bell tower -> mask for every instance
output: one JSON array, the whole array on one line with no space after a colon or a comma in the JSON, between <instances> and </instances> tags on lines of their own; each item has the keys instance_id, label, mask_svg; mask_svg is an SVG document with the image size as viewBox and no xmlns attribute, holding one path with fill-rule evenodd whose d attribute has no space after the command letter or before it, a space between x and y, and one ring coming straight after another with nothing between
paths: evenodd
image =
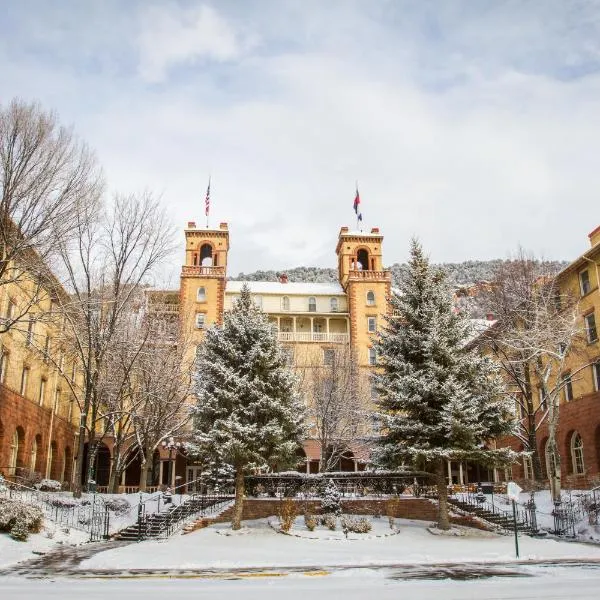
<instances>
[{"instance_id":1,"label":"bell tower","mask_svg":"<svg viewBox=\"0 0 600 600\"><path fill-rule=\"evenodd\" d=\"M182 267L180 286L180 303L182 316L189 324L189 328L193 333L193 338L197 343L202 339L204 330L212 324L222 322L229 246L229 232L227 223L221 223L218 229L197 228L195 222L188 222L185 232L185 263Z\"/></svg>"},{"instance_id":2,"label":"bell tower","mask_svg":"<svg viewBox=\"0 0 600 600\"><path fill-rule=\"evenodd\" d=\"M372 228L370 233L364 232L351 232L348 227L342 227L340 231L336 251L338 262L339 281L347 295L350 324L351 342L357 353L360 366L374 366L376 361L373 345L373 337L383 325L383 317L387 313L388 301L391 291L391 272L383 269L382 258L382 247L383 237L378 228Z\"/></svg>"}]
</instances>

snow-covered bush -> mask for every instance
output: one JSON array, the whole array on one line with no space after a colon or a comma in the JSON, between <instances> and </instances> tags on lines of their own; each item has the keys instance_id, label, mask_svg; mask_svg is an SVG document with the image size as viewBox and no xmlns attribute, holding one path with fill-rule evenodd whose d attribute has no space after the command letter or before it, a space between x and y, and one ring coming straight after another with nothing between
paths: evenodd
<instances>
[{"instance_id":1,"label":"snow-covered bush","mask_svg":"<svg viewBox=\"0 0 600 600\"><path fill-rule=\"evenodd\" d=\"M0 531L8 532L14 539L21 541L25 541L30 532L39 532L41 528L43 520L43 512L37 507L28 505L16 500L0 498Z\"/></svg>"},{"instance_id":2,"label":"snow-covered bush","mask_svg":"<svg viewBox=\"0 0 600 600\"><path fill-rule=\"evenodd\" d=\"M41 491L61 491L61 483L58 481L50 479L43 479L39 482L34 485L35 488Z\"/></svg>"},{"instance_id":3,"label":"snow-covered bush","mask_svg":"<svg viewBox=\"0 0 600 600\"><path fill-rule=\"evenodd\" d=\"M279 515L280 527L281 531L285 532L289 532L298 514L296 502L289 498L282 501L279 510Z\"/></svg>"},{"instance_id":4,"label":"snow-covered bush","mask_svg":"<svg viewBox=\"0 0 600 600\"><path fill-rule=\"evenodd\" d=\"M105 500L105 504L109 511L114 512L116 516L122 516L127 514L131 511L131 506L128 501L124 498L110 498Z\"/></svg>"},{"instance_id":5,"label":"snow-covered bush","mask_svg":"<svg viewBox=\"0 0 600 600\"><path fill-rule=\"evenodd\" d=\"M55 507L66 508L72 508L81 504L77 499L71 497L65 496L57 496L51 496L46 500L48 504Z\"/></svg>"},{"instance_id":6,"label":"snow-covered bush","mask_svg":"<svg viewBox=\"0 0 600 600\"><path fill-rule=\"evenodd\" d=\"M332 479L329 479L323 493L323 497L321 503L322 513L330 513L337 516L341 515L341 495L337 487Z\"/></svg>"},{"instance_id":7,"label":"snow-covered bush","mask_svg":"<svg viewBox=\"0 0 600 600\"><path fill-rule=\"evenodd\" d=\"M318 523L318 519L313 515L309 513L305 513L304 517L304 521L306 526L309 531L314 531Z\"/></svg>"},{"instance_id":8,"label":"snow-covered bush","mask_svg":"<svg viewBox=\"0 0 600 600\"><path fill-rule=\"evenodd\" d=\"M372 526L369 520L363 517L361 518L356 518L348 515L344 515L341 520L342 526L345 530L355 533L367 533L371 530Z\"/></svg>"},{"instance_id":9,"label":"snow-covered bush","mask_svg":"<svg viewBox=\"0 0 600 600\"><path fill-rule=\"evenodd\" d=\"M322 525L323 525L332 531L336 530L337 522L337 515L329 513L322 515L320 520Z\"/></svg>"}]
</instances>

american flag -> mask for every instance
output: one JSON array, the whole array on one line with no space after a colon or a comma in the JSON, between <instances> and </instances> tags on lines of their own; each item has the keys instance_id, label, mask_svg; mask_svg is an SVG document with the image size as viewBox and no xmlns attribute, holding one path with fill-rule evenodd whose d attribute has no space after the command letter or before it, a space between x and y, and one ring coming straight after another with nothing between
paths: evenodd
<instances>
[{"instance_id":1,"label":"american flag","mask_svg":"<svg viewBox=\"0 0 600 600\"><path fill-rule=\"evenodd\" d=\"M205 216L207 216L208 217L210 209L210 177L209 180L205 200Z\"/></svg>"}]
</instances>

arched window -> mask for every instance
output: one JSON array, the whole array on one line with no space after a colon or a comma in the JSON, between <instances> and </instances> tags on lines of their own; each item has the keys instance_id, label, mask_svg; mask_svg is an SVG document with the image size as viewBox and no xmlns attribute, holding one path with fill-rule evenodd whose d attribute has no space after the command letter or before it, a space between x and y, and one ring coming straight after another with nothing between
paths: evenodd
<instances>
[{"instance_id":1,"label":"arched window","mask_svg":"<svg viewBox=\"0 0 600 600\"><path fill-rule=\"evenodd\" d=\"M330 300L330 312L338 312L338 299L334 297L333 296Z\"/></svg>"},{"instance_id":2,"label":"arched window","mask_svg":"<svg viewBox=\"0 0 600 600\"><path fill-rule=\"evenodd\" d=\"M213 250L211 244L206 243L201 246L200 251L200 266L213 266Z\"/></svg>"},{"instance_id":3,"label":"arched window","mask_svg":"<svg viewBox=\"0 0 600 600\"><path fill-rule=\"evenodd\" d=\"M19 436L17 431L15 431L12 438L11 443L9 456L8 473L10 475L15 475L16 471L17 463L17 459L19 447Z\"/></svg>"},{"instance_id":4,"label":"arched window","mask_svg":"<svg viewBox=\"0 0 600 600\"><path fill-rule=\"evenodd\" d=\"M365 249L359 249L357 253L357 270L369 270L369 252Z\"/></svg>"},{"instance_id":5,"label":"arched window","mask_svg":"<svg viewBox=\"0 0 600 600\"><path fill-rule=\"evenodd\" d=\"M200 302L205 302L206 300L206 288L204 287L199 287L197 290L197 301Z\"/></svg>"},{"instance_id":6,"label":"arched window","mask_svg":"<svg viewBox=\"0 0 600 600\"><path fill-rule=\"evenodd\" d=\"M316 298L314 297L309 297L308 302L308 308L309 312L316 312Z\"/></svg>"},{"instance_id":7,"label":"arched window","mask_svg":"<svg viewBox=\"0 0 600 600\"><path fill-rule=\"evenodd\" d=\"M35 437L33 441L31 449L30 458L29 469L31 473L35 472L36 466L38 449L38 445L37 436Z\"/></svg>"},{"instance_id":8,"label":"arched window","mask_svg":"<svg viewBox=\"0 0 600 600\"><path fill-rule=\"evenodd\" d=\"M582 439L579 433L575 432L572 436L571 441L571 450L573 473L576 474L584 474L585 470L584 464L583 443Z\"/></svg>"},{"instance_id":9,"label":"arched window","mask_svg":"<svg viewBox=\"0 0 600 600\"><path fill-rule=\"evenodd\" d=\"M281 301L281 307L283 311L289 311L290 309L290 302L289 297L285 296L284 296Z\"/></svg>"},{"instance_id":10,"label":"arched window","mask_svg":"<svg viewBox=\"0 0 600 600\"><path fill-rule=\"evenodd\" d=\"M9 357L9 352L3 351L0 357L0 383L5 383L7 374Z\"/></svg>"},{"instance_id":11,"label":"arched window","mask_svg":"<svg viewBox=\"0 0 600 600\"><path fill-rule=\"evenodd\" d=\"M366 298L367 305L371 305L369 306L375 305L375 293L371 290L370 289L367 293Z\"/></svg>"}]
</instances>

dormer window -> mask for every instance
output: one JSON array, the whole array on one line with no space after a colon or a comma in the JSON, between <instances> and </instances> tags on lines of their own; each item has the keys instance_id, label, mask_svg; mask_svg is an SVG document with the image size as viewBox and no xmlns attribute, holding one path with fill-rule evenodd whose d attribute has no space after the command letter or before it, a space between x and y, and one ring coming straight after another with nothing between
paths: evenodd
<instances>
[{"instance_id":1,"label":"dormer window","mask_svg":"<svg viewBox=\"0 0 600 600\"><path fill-rule=\"evenodd\" d=\"M206 288L204 287L199 287L197 291L197 301L200 302L205 302L206 300Z\"/></svg>"},{"instance_id":2,"label":"dormer window","mask_svg":"<svg viewBox=\"0 0 600 600\"><path fill-rule=\"evenodd\" d=\"M281 307L283 311L289 311L290 309L290 302L289 297L285 296L281 299Z\"/></svg>"},{"instance_id":3,"label":"dormer window","mask_svg":"<svg viewBox=\"0 0 600 600\"><path fill-rule=\"evenodd\" d=\"M375 294L373 291L369 290L367 293L366 298L367 305L371 306L375 305Z\"/></svg>"},{"instance_id":4,"label":"dormer window","mask_svg":"<svg viewBox=\"0 0 600 600\"><path fill-rule=\"evenodd\" d=\"M338 299L334 297L330 299L330 312L338 312Z\"/></svg>"},{"instance_id":5,"label":"dormer window","mask_svg":"<svg viewBox=\"0 0 600 600\"><path fill-rule=\"evenodd\" d=\"M308 311L311 312L316 312L316 298L314 297L309 297L308 302Z\"/></svg>"}]
</instances>

